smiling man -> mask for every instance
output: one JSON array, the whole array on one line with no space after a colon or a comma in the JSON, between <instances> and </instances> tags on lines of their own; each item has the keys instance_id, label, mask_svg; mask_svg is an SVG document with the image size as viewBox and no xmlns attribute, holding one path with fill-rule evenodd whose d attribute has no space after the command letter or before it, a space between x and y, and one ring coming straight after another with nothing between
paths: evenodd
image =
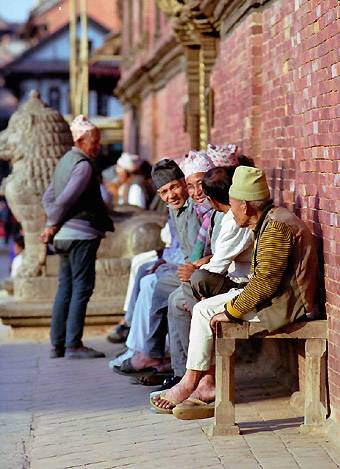
<instances>
[{"instance_id":1,"label":"smiling man","mask_svg":"<svg viewBox=\"0 0 340 469\"><path fill-rule=\"evenodd\" d=\"M186 160L191 161L191 170L183 172L174 160L164 159L154 165L152 175L154 183L162 200L168 205L170 218L184 259L191 259L195 248L195 255L199 257L204 249L205 243L200 244L200 250L196 248L202 220L199 213L198 202L203 202L205 198L201 185L205 171L212 167L212 163L204 152L190 152ZM159 368L162 364L165 351L165 340L168 329L167 320L168 299L170 294L182 284L177 272L178 265L163 264L159 267L154 275L158 278L152 287L150 283L154 280L152 276L147 276L142 282L140 295L144 295L144 300L143 304L140 297L137 299L133 321L127 343L129 348L137 350L133 342L133 335L134 325L141 316L140 312L136 314L137 309L142 302L142 309L144 304L150 304L147 313L149 317L149 332L144 341L143 352L135 353L133 357L126 360L120 366L119 372L130 373L152 367ZM211 207L206 207L203 218L207 210L211 211Z\"/></svg>"}]
</instances>

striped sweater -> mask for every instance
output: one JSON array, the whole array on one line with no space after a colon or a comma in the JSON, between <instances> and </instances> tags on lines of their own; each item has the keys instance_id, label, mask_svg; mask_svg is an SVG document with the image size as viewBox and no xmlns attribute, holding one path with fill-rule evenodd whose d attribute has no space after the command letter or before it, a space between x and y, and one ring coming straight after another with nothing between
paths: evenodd
<instances>
[{"instance_id":1,"label":"striped sweater","mask_svg":"<svg viewBox=\"0 0 340 469\"><path fill-rule=\"evenodd\" d=\"M286 223L276 220L269 220L269 221L260 236L258 235L265 217L266 216L262 216L255 230L256 239L254 249L251 267L251 276L249 282L241 293L230 302L226 304L226 314L231 319L236 318L240 318L245 314L259 307L266 300L273 297L279 288L280 283L288 265L288 260L293 248L294 238L291 227ZM270 207L262 215L266 215Z\"/></svg>"}]
</instances>

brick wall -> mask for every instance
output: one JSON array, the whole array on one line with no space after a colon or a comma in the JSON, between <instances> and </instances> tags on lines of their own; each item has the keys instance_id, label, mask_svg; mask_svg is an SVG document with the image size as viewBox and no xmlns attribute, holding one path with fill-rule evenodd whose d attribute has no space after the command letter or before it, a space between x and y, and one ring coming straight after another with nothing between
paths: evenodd
<instances>
[{"instance_id":1,"label":"brick wall","mask_svg":"<svg viewBox=\"0 0 340 469\"><path fill-rule=\"evenodd\" d=\"M190 149L189 134L185 132L184 109L187 91L186 79L184 73L179 73L174 77L160 90L149 94L141 100L139 108L139 154L144 158L152 162L156 161L166 156L179 157L183 156ZM136 152L135 141L135 126L133 120L133 113L127 105L124 115L124 137L123 146L126 151Z\"/></svg>"},{"instance_id":2,"label":"brick wall","mask_svg":"<svg viewBox=\"0 0 340 469\"><path fill-rule=\"evenodd\" d=\"M162 89L158 93L157 99L158 103L157 132L158 137L157 142L157 148L155 156L155 161L165 156L181 157L190 150L189 134L184 131L185 122L184 119L184 108L186 100L187 90L186 78L184 72L177 75Z\"/></svg>"},{"instance_id":3,"label":"brick wall","mask_svg":"<svg viewBox=\"0 0 340 469\"><path fill-rule=\"evenodd\" d=\"M307 223L319 240L324 262L326 297L326 307L329 325L329 373L331 401L333 416L340 422L340 262L339 210L340 206L340 137L339 86L340 82L339 47L340 36L336 21L338 0L273 0L265 5L262 10L254 10L235 26L221 42L219 55L210 81L215 91L215 121L211 137L212 143L237 142L246 154L253 157L257 165L265 169L276 202L296 211Z\"/></svg>"},{"instance_id":4,"label":"brick wall","mask_svg":"<svg viewBox=\"0 0 340 469\"><path fill-rule=\"evenodd\" d=\"M152 58L155 53L172 35L171 27L163 12L159 12L159 33L156 29L156 23L157 10L155 1L144 1L143 8L141 11L141 2L138 0L132 0L131 3L127 0L123 2L122 41L122 55L126 58L122 68L122 78L125 80L137 69L145 63L148 59Z\"/></svg>"},{"instance_id":5,"label":"brick wall","mask_svg":"<svg viewBox=\"0 0 340 469\"><path fill-rule=\"evenodd\" d=\"M184 132L184 110L186 91L186 81L184 73L180 73L171 80L160 90L145 97L141 104L140 139L140 153L142 157L154 162L166 156L180 157L187 153L189 148L189 134Z\"/></svg>"}]
</instances>

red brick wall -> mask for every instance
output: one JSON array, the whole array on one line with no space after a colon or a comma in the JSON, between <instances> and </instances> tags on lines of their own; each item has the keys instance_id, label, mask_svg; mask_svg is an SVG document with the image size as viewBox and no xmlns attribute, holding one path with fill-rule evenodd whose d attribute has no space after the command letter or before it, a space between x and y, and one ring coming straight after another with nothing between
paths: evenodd
<instances>
[{"instance_id":1,"label":"red brick wall","mask_svg":"<svg viewBox=\"0 0 340 469\"><path fill-rule=\"evenodd\" d=\"M167 156L178 157L184 156L190 149L190 145L189 134L184 132L184 108L187 92L186 78L184 73L180 73L173 78L164 88L159 91L157 96L158 106L157 129L158 138L155 159L158 160L163 157Z\"/></svg>"},{"instance_id":2,"label":"red brick wall","mask_svg":"<svg viewBox=\"0 0 340 469\"><path fill-rule=\"evenodd\" d=\"M215 122L211 137L212 143L237 142L246 154L253 157L257 165L265 169L276 202L287 205L301 216L319 239L323 254L326 292L326 307L329 325L329 373L331 402L333 415L340 422L340 241L339 227L340 197L340 137L339 86L340 82L339 47L340 35L336 23L337 0L273 0L264 6L262 11L256 10L249 14L231 31L221 43L220 52L211 80L215 93Z\"/></svg>"},{"instance_id":3,"label":"red brick wall","mask_svg":"<svg viewBox=\"0 0 340 469\"><path fill-rule=\"evenodd\" d=\"M165 87L158 91L150 94L142 100L140 111L141 112L140 129L140 153L142 157L154 162L166 156L180 157L189 151L189 135L184 132L184 108L186 92L186 83L185 74L181 73L168 82Z\"/></svg>"},{"instance_id":4,"label":"red brick wall","mask_svg":"<svg viewBox=\"0 0 340 469\"><path fill-rule=\"evenodd\" d=\"M160 34L157 36L155 27L156 23L156 2L152 1L144 1L143 16L142 14L143 22L142 28L140 22L140 4L139 0L131 0L132 12L130 12L128 0L124 0L123 5L122 34L122 56L132 59L132 63L127 66L126 60L123 64L122 71L122 79L126 79L137 69L149 59L152 58L157 49L161 47L172 35L171 28L163 12L160 12ZM132 43L129 45L129 25L131 21L132 27ZM130 19L130 13L132 14Z\"/></svg>"},{"instance_id":5,"label":"red brick wall","mask_svg":"<svg viewBox=\"0 0 340 469\"><path fill-rule=\"evenodd\" d=\"M141 100L139 111L139 119L140 123L139 134L139 154L144 158L152 162L156 161L166 156L181 157L190 150L189 135L184 130L184 110L186 91L186 81L184 73L180 73L170 80L161 90L149 94ZM123 146L125 151L136 152L133 118L132 111L127 106L124 115L124 137Z\"/></svg>"}]
</instances>

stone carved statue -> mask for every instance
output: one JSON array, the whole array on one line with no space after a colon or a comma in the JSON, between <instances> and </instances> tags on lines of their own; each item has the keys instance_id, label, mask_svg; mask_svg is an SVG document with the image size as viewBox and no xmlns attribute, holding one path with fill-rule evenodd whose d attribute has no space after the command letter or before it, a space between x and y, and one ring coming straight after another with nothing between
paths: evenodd
<instances>
[{"instance_id":1,"label":"stone carved statue","mask_svg":"<svg viewBox=\"0 0 340 469\"><path fill-rule=\"evenodd\" d=\"M46 253L46 247L37 239L45 224L45 217L41 202L42 196L50 181L57 163L63 154L72 147L73 140L67 123L58 112L53 110L41 101L38 93L33 90L28 101L13 114L9 122L7 129L0 133L0 158L10 160L12 165L12 174L4 180L2 188L11 209L16 218L21 222L25 236L26 247L23 262L17 277L29 277L41 275L45 261Z\"/></svg>"},{"instance_id":2,"label":"stone carved statue","mask_svg":"<svg viewBox=\"0 0 340 469\"><path fill-rule=\"evenodd\" d=\"M41 201L42 196L50 181L57 163L64 153L69 150L73 142L68 124L58 112L48 107L40 98L39 93L33 90L27 102L18 109L11 117L7 129L0 133L0 159L11 160L12 172L4 181L1 188L13 213L22 225L25 239L25 252L22 266L18 275L14 280L14 301L25 302L26 315L40 316L39 325L49 325L50 305L53 301L57 284L58 256L46 256L46 246L39 241L39 236L45 225L46 220ZM116 232L107 234L100 247L96 264L96 287L90 303L89 314L100 317L99 323L113 323L110 315L121 312L127 285L131 258L137 253L163 247L159 235L166 218L155 213L132 210L130 217L117 213L115 223ZM12 303L12 312L8 312L5 304L0 304L0 317L7 318L4 322L8 324L14 307ZM44 306L39 314L38 302ZM96 324L96 320L92 317L89 322ZM19 325L25 325L25 317L23 319ZM26 307L33 302L32 308Z\"/></svg>"}]
</instances>

